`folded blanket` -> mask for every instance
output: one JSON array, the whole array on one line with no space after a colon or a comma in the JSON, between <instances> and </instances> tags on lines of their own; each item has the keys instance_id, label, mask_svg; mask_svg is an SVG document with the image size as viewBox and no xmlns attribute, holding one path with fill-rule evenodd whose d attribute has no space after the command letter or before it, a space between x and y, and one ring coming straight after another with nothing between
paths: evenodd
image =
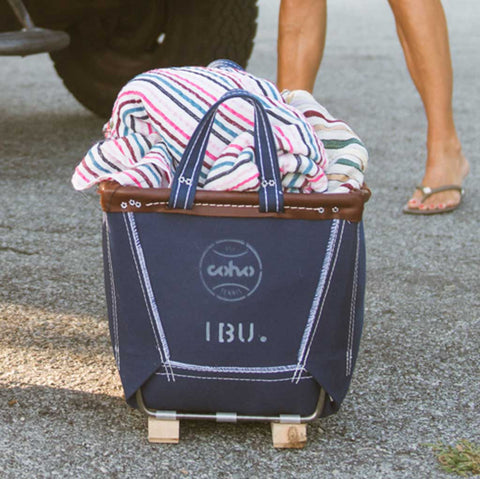
<instances>
[{"instance_id":1,"label":"folded blanket","mask_svg":"<svg viewBox=\"0 0 480 479\"><path fill-rule=\"evenodd\" d=\"M261 97L273 129L284 189L288 192L325 192L328 186L326 171L338 176L336 183L353 187L361 184L359 175L340 181L348 172L343 164L340 174L331 168L329 156L339 158L339 152L352 147L353 132L342 122L342 142L348 137L348 143L341 148L330 143L325 150L321 133L329 132L323 123L331 121L328 114L307 92L288 92L288 103L271 82L256 77L227 62L217 62L209 67L192 67L157 69L137 76L122 89L115 103L110 121L104 127L105 139L94 145L76 168L72 180L73 186L80 191L105 180L114 180L121 184L142 187L168 187L188 141L199 121L212 105L227 91L242 88ZM232 99L219 107L201 171L199 187L210 190L237 191L256 191L259 186L259 173L254 161L253 108L245 99ZM354 163L365 167L366 160ZM348 156L340 155L343 163Z\"/></svg>"},{"instance_id":2,"label":"folded blanket","mask_svg":"<svg viewBox=\"0 0 480 479\"><path fill-rule=\"evenodd\" d=\"M312 125L317 135L321 140L327 155L327 161L326 172L328 180L328 192L340 193L360 188L364 181L364 175L368 162L368 152L361 140L346 123L333 117L310 93L300 90L282 92L285 101L303 114L310 125Z\"/></svg>"}]
</instances>

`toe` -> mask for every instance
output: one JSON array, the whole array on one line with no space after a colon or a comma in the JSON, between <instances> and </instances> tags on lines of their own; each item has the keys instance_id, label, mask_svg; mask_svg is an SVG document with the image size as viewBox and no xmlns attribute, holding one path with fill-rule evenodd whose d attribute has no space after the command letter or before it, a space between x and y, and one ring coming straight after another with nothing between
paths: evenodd
<instances>
[{"instance_id":1,"label":"toe","mask_svg":"<svg viewBox=\"0 0 480 479\"><path fill-rule=\"evenodd\" d=\"M407 206L412 209L416 209L417 208L421 205L421 202L416 198L412 198L407 202Z\"/></svg>"}]
</instances>

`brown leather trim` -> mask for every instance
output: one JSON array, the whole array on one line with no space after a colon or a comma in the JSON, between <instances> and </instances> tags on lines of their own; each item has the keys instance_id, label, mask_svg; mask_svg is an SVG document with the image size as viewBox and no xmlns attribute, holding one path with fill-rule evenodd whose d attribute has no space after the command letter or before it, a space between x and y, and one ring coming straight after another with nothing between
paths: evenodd
<instances>
[{"instance_id":1,"label":"brown leather trim","mask_svg":"<svg viewBox=\"0 0 480 479\"><path fill-rule=\"evenodd\" d=\"M195 198L195 206L190 210L172 209L168 208L170 189L160 188L144 189L133 187L124 187L115 182L104 182L99 185L98 191L101 196L101 205L103 210L107 212L158 212L174 214L226 217L255 217L260 218L271 217L287 219L305 219L312 220L337 218L355 222L361 221L364 204L369 198L371 194L369 189L365 186L360 190L342 194L303 194L285 193L284 198L285 211L281 213L261 213L258 208L258 193L252 192L224 192L197 190Z\"/></svg>"}]
</instances>

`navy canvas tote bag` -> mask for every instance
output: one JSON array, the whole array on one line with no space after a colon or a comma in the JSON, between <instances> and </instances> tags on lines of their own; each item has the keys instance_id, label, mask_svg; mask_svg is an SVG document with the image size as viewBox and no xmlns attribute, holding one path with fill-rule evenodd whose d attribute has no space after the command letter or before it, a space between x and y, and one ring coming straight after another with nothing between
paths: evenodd
<instances>
[{"instance_id":1,"label":"navy canvas tote bag","mask_svg":"<svg viewBox=\"0 0 480 479\"><path fill-rule=\"evenodd\" d=\"M190 139L170 189L142 189L105 181L99 188L104 215L104 254L106 293L113 349L128 404L158 410L172 410L199 415L227 411L246 416L289 414L308 416L314 412L326 415L338 410L349 386L357 355L363 320L365 276L365 256L362 211L370 191L364 189L345 194L305 194L283 193L272 131L261 99L245 91L235 90L227 93L209 110ZM241 97L253 104L255 113L255 159L261 175L261 187L258 193L199 191L196 187L215 113L220 104L233 97ZM327 399L316 412L323 391Z\"/></svg>"}]
</instances>

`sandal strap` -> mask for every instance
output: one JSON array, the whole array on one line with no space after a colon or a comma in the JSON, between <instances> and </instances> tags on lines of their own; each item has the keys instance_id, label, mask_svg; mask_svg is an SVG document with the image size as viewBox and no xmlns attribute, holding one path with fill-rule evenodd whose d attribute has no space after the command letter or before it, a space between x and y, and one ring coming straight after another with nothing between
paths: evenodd
<instances>
[{"instance_id":1,"label":"sandal strap","mask_svg":"<svg viewBox=\"0 0 480 479\"><path fill-rule=\"evenodd\" d=\"M426 186L419 185L415 187L422 192L423 196L421 200L422 203L428 198L433 195L441 192L448 191L458 191L462 196L464 193L463 187L456 185L446 185L434 188Z\"/></svg>"}]
</instances>

